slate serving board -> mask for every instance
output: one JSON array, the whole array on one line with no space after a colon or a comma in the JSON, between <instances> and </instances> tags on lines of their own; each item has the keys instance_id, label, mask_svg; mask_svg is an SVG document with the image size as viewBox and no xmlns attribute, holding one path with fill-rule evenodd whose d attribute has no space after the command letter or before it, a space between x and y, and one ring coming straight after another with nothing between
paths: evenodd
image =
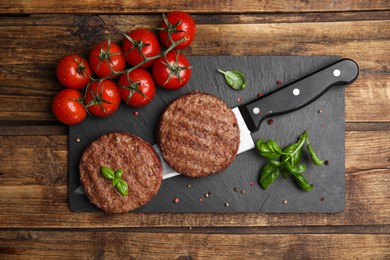
<instances>
[{"instance_id":1,"label":"slate serving board","mask_svg":"<svg viewBox=\"0 0 390 260\"><path fill-rule=\"evenodd\" d=\"M320 98L306 107L292 113L272 118L274 123L263 122L259 131L251 134L254 140L261 138L265 140L274 139L283 147L296 141L304 131L308 130L312 147L322 159L329 160L330 164L317 167L309 162L308 153L303 153L302 162L307 162L307 170L304 176L315 186L311 192L302 192L291 178L285 179L281 177L272 184L267 190L263 190L258 183L260 169L266 162L253 150L238 155L232 164L223 172L206 178L194 179L180 176L164 180L156 196L148 204L133 212L207 212L211 213L236 212L256 212L283 213L302 212L335 213L343 211L345 206L345 115L344 86L332 88ZM83 150L91 141L108 132L121 131L129 132L142 138L152 144L156 143L155 130L159 117L166 105L180 95L196 90L216 95L228 103L232 108L256 98L259 93L265 93L340 59L336 56L298 56L194 56L189 58L193 68L193 74L188 85L178 91L168 91L158 87L155 99L143 108L132 108L122 104L115 114L106 118L88 117L83 123L69 127L69 202L71 210L79 212L101 211L90 203L80 188L78 165ZM233 90L225 84L223 75L218 73L217 69L228 70L235 69L245 73L247 81L247 89L240 91ZM179 197L179 203L172 202ZM139 116L133 115L136 110ZM280 80L282 85L276 84Z\"/></svg>"}]
</instances>

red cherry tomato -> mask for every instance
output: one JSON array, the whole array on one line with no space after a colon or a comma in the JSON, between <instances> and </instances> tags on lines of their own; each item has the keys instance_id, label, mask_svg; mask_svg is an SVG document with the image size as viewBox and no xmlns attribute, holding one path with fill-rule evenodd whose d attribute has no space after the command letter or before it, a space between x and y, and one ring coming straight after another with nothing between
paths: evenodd
<instances>
[{"instance_id":1,"label":"red cherry tomato","mask_svg":"<svg viewBox=\"0 0 390 260\"><path fill-rule=\"evenodd\" d=\"M88 89L87 89L85 98L84 103L90 113L97 116L102 117L108 116L114 113L118 108L120 104L120 100L121 100L119 91L117 85L113 81L109 80L105 80L99 83L98 81L92 83Z\"/></svg>"},{"instance_id":2,"label":"red cherry tomato","mask_svg":"<svg viewBox=\"0 0 390 260\"><path fill-rule=\"evenodd\" d=\"M116 44L109 41L105 41L95 45L91 50L89 54L89 60L93 71L97 76L102 78L111 75L115 71L121 71L125 69L126 63L125 58L120 47ZM113 75L113 76L109 78L116 78L119 75Z\"/></svg>"},{"instance_id":3,"label":"red cherry tomato","mask_svg":"<svg viewBox=\"0 0 390 260\"><path fill-rule=\"evenodd\" d=\"M177 89L182 87L187 84L190 79L192 72L189 61L184 55L174 52L170 52L164 57L157 59L152 68L152 73L153 77L158 85L164 88L169 89Z\"/></svg>"},{"instance_id":4,"label":"red cherry tomato","mask_svg":"<svg viewBox=\"0 0 390 260\"><path fill-rule=\"evenodd\" d=\"M137 68L128 73L128 77L126 74L122 74L119 80L119 89L121 96L122 100L127 104L131 106L137 107L146 105L153 99L155 95L156 89L152 76L147 71L143 69Z\"/></svg>"},{"instance_id":5,"label":"red cherry tomato","mask_svg":"<svg viewBox=\"0 0 390 260\"><path fill-rule=\"evenodd\" d=\"M80 89L87 85L92 75L92 71L90 66L87 60L78 55L74 54L69 54L60 59L57 64L56 71L57 78L61 84L67 87L76 89Z\"/></svg>"},{"instance_id":6,"label":"red cherry tomato","mask_svg":"<svg viewBox=\"0 0 390 260\"><path fill-rule=\"evenodd\" d=\"M179 11L175 11L168 14L164 20L160 25L160 28L165 28L165 30L160 30L159 35L161 41L163 45L167 47L171 46L172 42L169 38L168 33L171 32L171 37L173 41L177 41L185 37L187 38L173 49L183 49L189 46L193 40L195 36L196 30L196 25L192 17L187 13Z\"/></svg>"},{"instance_id":7,"label":"red cherry tomato","mask_svg":"<svg viewBox=\"0 0 390 260\"><path fill-rule=\"evenodd\" d=\"M87 112L82 103L79 101L81 96L81 92L75 89L64 89L57 94L54 98L52 102L52 110L55 117L61 122L65 124L72 125L77 124L84 120L87 114Z\"/></svg>"},{"instance_id":8,"label":"red cherry tomato","mask_svg":"<svg viewBox=\"0 0 390 260\"><path fill-rule=\"evenodd\" d=\"M126 37L123 43L123 49L125 56L127 62L132 66L134 66L144 61L144 56L149 57L157 55L160 53L160 46L157 38L155 34L150 31L146 29L137 29L128 33L128 37L132 39L130 40ZM140 68L145 68L151 66L155 60L152 60L147 62L140 66ZM140 50L142 51L143 55L141 54Z\"/></svg>"}]
</instances>

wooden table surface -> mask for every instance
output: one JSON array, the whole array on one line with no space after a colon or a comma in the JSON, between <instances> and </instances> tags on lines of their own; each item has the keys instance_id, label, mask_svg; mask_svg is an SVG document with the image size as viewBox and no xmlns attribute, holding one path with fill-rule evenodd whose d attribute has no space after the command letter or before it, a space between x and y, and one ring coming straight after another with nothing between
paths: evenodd
<instances>
[{"instance_id":1,"label":"wooden table surface","mask_svg":"<svg viewBox=\"0 0 390 260\"><path fill-rule=\"evenodd\" d=\"M148 1L132 0L84 1L0 0L0 194L0 259L60 258L101 259L116 257L120 259L261 259L265 258L330 259L390 259L390 1L382 0L265 1L261 0L233 1ZM346 207L344 212L337 214L138 214L109 215L102 213L74 213L68 209L68 128L55 120L50 109L51 99L62 88L55 76L56 61L64 55L73 52L85 55L93 44L110 34L113 41L121 41L122 33L137 27L155 28L159 25L162 13L176 9L186 11L192 14L198 26L195 42L183 53L192 55L338 55L356 60L361 68L359 79L346 89Z\"/></svg>"}]
</instances>

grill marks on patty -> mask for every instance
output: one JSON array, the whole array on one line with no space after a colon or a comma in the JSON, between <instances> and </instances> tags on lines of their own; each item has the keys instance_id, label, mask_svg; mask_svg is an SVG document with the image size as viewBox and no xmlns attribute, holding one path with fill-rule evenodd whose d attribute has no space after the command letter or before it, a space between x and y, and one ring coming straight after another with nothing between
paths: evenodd
<instances>
[{"instance_id":1,"label":"grill marks on patty","mask_svg":"<svg viewBox=\"0 0 390 260\"><path fill-rule=\"evenodd\" d=\"M158 131L158 138L165 161L174 169L178 172L186 176L197 177L205 176L219 172L225 169L234 159L238 149L239 143L239 128L234 114L225 102L214 96L208 94L195 92L180 97L171 103L164 112L161 119Z\"/></svg>"}]
</instances>

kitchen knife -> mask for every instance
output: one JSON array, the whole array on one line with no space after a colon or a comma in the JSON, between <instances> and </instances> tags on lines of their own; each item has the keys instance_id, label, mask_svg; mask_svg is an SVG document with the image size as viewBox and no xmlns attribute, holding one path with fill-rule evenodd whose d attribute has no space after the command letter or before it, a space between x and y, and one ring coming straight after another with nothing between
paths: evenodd
<instances>
[{"instance_id":1,"label":"kitchen knife","mask_svg":"<svg viewBox=\"0 0 390 260\"><path fill-rule=\"evenodd\" d=\"M350 59L342 59L338 61L311 73L282 87L276 89L250 102L235 108L232 110L236 116L240 130L240 145L237 154L253 149L255 145L253 140L250 133L258 130L262 121L268 118L295 111L309 104L324 94L329 89L334 86L350 84L358 77L359 72L359 68L356 62ZM160 158L163 166L163 180L180 174L167 165L163 158L158 144L153 146Z\"/></svg>"}]
</instances>

